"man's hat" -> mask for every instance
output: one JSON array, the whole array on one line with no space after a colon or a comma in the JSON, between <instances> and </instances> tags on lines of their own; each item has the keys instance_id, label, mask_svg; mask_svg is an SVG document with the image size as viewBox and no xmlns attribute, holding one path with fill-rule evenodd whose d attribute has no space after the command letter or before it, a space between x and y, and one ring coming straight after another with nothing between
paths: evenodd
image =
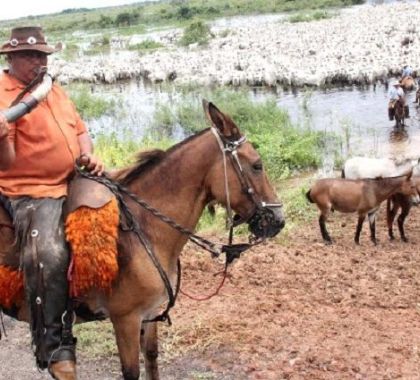
<instances>
[{"instance_id":1,"label":"man's hat","mask_svg":"<svg viewBox=\"0 0 420 380\"><path fill-rule=\"evenodd\" d=\"M19 51L32 50L39 51L48 54L50 54L61 50L62 47L61 42L54 47L47 44L46 39L43 32L41 27L29 26L31 27L17 27L12 29L10 39L2 46L0 50L0 54L4 54L11 53Z\"/></svg>"},{"instance_id":2,"label":"man's hat","mask_svg":"<svg viewBox=\"0 0 420 380\"><path fill-rule=\"evenodd\" d=\"M392 82L392 85L395 86L401 86L401 83L397 80L396 80Z\"/></svg>"}]
</instances>

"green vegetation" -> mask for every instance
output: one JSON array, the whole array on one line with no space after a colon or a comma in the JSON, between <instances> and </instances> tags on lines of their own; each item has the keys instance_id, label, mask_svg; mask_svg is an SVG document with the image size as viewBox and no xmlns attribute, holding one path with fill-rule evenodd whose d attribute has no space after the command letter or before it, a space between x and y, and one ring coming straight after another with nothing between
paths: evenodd
<instances>
[{"instance_id":1,"label":"green vegetation","mask_svg":"<svg viewBox=\"0 0 420 380\"><path fill-rule=\"evenodd\" d=\"M91 357L95 358L108 357L119 354L117 348L115 341L115 337L112 325L110 321L99 322L86 323L74 326L74 332L78 339L78 346Z\"/></svg>"},{"instance_id":2,"label":"green vegetation","mask_svg":"<svg viewBox=\"0 0 420 380\"><path fill-rule=\"evenodd\" d=\"M122 131L121 136L114 132L110 134L98 133L95 137L95 153L102 158L107 168L121 168L135 162L137 152L153 149L161 149L165 150L174 144L173 140L167 138L163 138L158 141L155 141L148 138L143 139L134 137L132 133L128 131Z\"/></svg>"},{"instance_id":3,"label":"green vegetation","mask_svg":"<svg viewBox=\"0 0 420 380\"><path fill-rule=\"evenodd\" d=\"M327 19L333 17L333 14L325 10L319 10L315 11L302 13L299 13L289 17L288 21L292 23L303 22L318 21L316 20Z\"/></svg>"},{"instance_id":4,"label":"green vegetation","mask_svg":"<svg viewBox=\"0 0 420 380\"><path fill-rule=\"evenodd\" d=\"M155 50L165 46L161 43L160 42L149 39L147 39L137 44L129 46L129 50L137 50L142 51L147 50L145 51L151 50Z\"/></svg>"},{"instance_id":5,"label":"green vegetation","mask_svg":"<svg viewBox=\"0 0 420 380\"><path fill-rule=\"evenodd\" d=\"M196 43L199 45L206 45L211 37L212 35L209 26L201 21L195 21L188 25L185 29L182 37L180 41L180 45L187 46L191 44Z\"/></svg>"},{"instance_id":6,"label":"green vegetation","mask_svg":"<svg viewBox=\"0 0 420 380\"><path fill-rule=\"evenodd\" d=\"M201 97L206 98L214 102L220 109L229 114L258 150L262 157L271 178L275 180L291 176L294 172L315 167L319 164L319 160L325 136L321 133L312 131L308 128L294 126L289 119L287 112L278 108L273 98L261 103L252 102L246 93L220 89L211 92L202 90L198 93L185 94L174 107L170 108L167 104L162 104L157 107L150 132L155 138L157 133L165 136L170 136L175 126L181 126L189 135L205 128L206 124L201 105Z\"/></svg>"},{"instance_id":7,"label":"green vegetation","mask_svg":"<svg viewBox=\"0 0 420 380\"><path fill-rule=\"evenodd\" d=\"M277 183L279 197L284 205L284 211L287 222L284 229L279 237L280 240L287 240L289 232L293 231L298 226L309 222L316 218L317 209L313 204L309 203L306 197L306 193L310 187L310 179L300 178L298 179L292 179L281 181Z\"/></svg>"},{"instance_id":8,"label":"green vegetation","mask_svg":"<svg viewBox=\"0 0 420 380\"><path fill-rule=\"evenodd\" d=\"M293 12L305 10L315 10L346 6L363 3L363 0L278 0L274 1L258 0L234 0L227 2L223 0L174 0L169 2L165 1L140 3L115 7L98 8L93 10L82 8L68 9L56 14L25 17L17 20L0 21L0 37L7 38L11 28L19 25L36 24L42 25L53 42L63 39L64 34L68 35L68 32L79 30L84 31L123 28L133 32L137 30L143 30L148 27L184 25L195 18L209 20L219 17L228 17L246 14L260 14L278 12Z\"/></svg>"},{"instance_id":9,"label":"green vegetation","mask_svg":"<svg viewBox=\"0 0 420 380\"><path fill-rule=\"evenodd\" d=\"M112 99L108 100L96 95L91 93L88 86L83 84L74 84L67 87L68 92L70 97L75 104L76 108L83 119L87 120L92 119L98 118L105 114L113 113L117 109L118 103L116 100Z\"/></svg>"}]
</instances>

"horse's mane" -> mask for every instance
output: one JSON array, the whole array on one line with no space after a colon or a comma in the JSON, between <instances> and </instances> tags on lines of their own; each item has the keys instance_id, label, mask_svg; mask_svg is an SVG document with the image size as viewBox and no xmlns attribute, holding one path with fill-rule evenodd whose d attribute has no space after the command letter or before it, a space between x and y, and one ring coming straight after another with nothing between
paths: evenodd
<instances>
[{"instance_id":1,"label":"horse's mane","mask_svg":"<svg viewBox=\"0 0 420 380\"><path fill-rule=\"evenodd\" d=\"M132 165L115 171L112 175L113 178L125 186L129 185L133 180L137 179L142 175L164 161L170 155L181 147L205 133L209 129L206 129L193 135L174 145L167 150L156 149L140 152L137 155L136 162Z\"/></svg>"}]
</instances>

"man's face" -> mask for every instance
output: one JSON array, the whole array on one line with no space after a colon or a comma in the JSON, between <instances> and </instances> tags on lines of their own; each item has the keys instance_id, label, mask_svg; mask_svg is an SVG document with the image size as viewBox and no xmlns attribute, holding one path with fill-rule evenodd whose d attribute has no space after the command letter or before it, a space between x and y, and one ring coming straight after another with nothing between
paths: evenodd
<instances>
[{"instance_id":1,"label":"man's face","mask_svg":"<svg viewBox=\"0 0 420 380\"><path fill-rule=\"evenodd\" d=\"M41 67L46 66L48 62L48 58L47 54L37 51L31 50L9 53L8 60L10 67L10 73L14 76L21 81L26 84L32 81L37 75Z\"/></svg>"}]
</instances>

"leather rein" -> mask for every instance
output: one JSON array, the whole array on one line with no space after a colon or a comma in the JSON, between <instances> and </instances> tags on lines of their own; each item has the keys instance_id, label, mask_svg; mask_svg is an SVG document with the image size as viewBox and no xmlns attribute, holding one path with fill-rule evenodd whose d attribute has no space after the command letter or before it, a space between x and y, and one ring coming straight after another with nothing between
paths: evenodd
<instances>
[{"instance_id":1,"label":"leather rein","mask_svg":"<svg viewBox=\"0 0 420 380\"><path fill-rule=\"evenodd\" d=\"M154 252L151 242L141 230L139 225L123 197L126 196L174 229L187 236L190 241L211 253L213 257L219 257L222 253L226 254L224 273L226 277L227 266L235 259L240 257L240 254L265 240L251 235L249 243L237 244L232 244L233 238L233 228L251 219L256 211L271 208L282 207L281 203L267 203L258 200L248 178L244 172L236 150L246 141L245 135L234 141L228 140L221 135L216 128L210 127L212 132L216 138L223 157L224 179L226 198L226 206L230 231L228 244L220 246L196 234L192 231L182 226L171 218L163 214L116 181L105 175L98 177L88 173L76 165L76 171L82 176L100 183L108 188L115 196L119 202L120 215L124 218L124 223L120 222L120 228L124 231L129 231L135 234L155 266L165 286L168 296L168 303L165 310L159 315L151 319L142 321L146 323L159 321L171 323L169 312L174 305L180 289L181 267L180 260L177 261L177 277L176 286L174 291L168 276L162 267ZM240 220L233 217L231 205L227 169L227 156L230 161L241 184L242 190L254 204L254 210L248 217ZM219 287L215 295L221 287Z\"/></svg>"}]
</instances>

